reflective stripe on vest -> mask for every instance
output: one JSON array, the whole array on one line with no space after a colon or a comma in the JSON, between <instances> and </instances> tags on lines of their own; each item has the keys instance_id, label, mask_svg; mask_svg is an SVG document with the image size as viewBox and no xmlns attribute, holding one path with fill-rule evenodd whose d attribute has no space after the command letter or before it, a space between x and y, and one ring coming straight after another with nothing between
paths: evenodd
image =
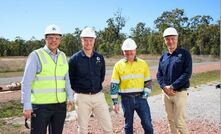
<instances>
[{"instance_id":1,"label":"reflective stripe on vest","mask_svg":"<svg viewBox=\"0 0 221 134\"><path fill-rule=\"evenodd\" d=\"M64 53L62 52L59 53L57 58L57 62L55 63L48 53L43 49L41 49L43 48L36 50L42 69L40 73L36 74L35 80L32 83L32 87L31 102L34 104L44 104L59 103L64 102L66 101L65 82L65 75L67 74L68 70L68 66L66 57Z\"/></svg>"}]
</instances>

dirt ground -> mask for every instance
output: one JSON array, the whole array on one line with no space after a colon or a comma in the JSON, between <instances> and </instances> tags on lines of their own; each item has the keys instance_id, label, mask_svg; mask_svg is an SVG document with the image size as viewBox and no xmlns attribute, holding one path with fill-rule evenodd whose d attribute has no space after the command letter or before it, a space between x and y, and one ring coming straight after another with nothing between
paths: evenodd
<instances>
[{"instance_id":1,"label":"dirt ground","mask_svg":"<svg viewBox=\"0 0 221 134\"><path fill-rule=\"evenodd\" d=\"M220 133L220 124L215 124L212 122L208 120L189 120L187 123L188 127L191 132L191 134L216 134ZM122 115L118 115L114 113L111 113L114 130L114 134L122 134L123 132L124 119ZM208 64L206 65L198 64L193 66L193 73L197 73L215 70L220 70L220 63L216 63L212 64ZM165 120L156 120L158 121L153 121L154 133L159 134L169 134L168 130L167 121ZM0 92L0 102L6 102L10 100L19 100L21 95L20 91L16 91L12 92L11 91L7 92ZM95 118L91 118L89 125L89 134L101 134L102 132L100 126L98 122ZM77 125L75 119L74 121L70 121L65 123L63 134L75 134L76 132ZM140 124L140 120L137 118L135 118L134 127L134 133L137 134L142 134L143 130ZM108 85L110 81L110 75L107 75L105 80L104 85ZM156 74L156 70L151 70L152 74L152 78L155 78ZM23 133L27 133L27 130L23 129L22 131L18 130L15 132ZM0 85L1 86L6 86L4 85ZM2 133L0 132L0 134L4 134Z\"/></svg>"},{"instance_id":2,"label":"dirt ground","mask_svg":"<svg viewBox=\"0 0 221 134\"><path fill-rule=\"evenodd\" d=\"M193 73L198 73L210 71L215 70L220 70L221 66L220 67L220 63L214 62L215 63L207 64L197 64L193 66ZM0 92L0 102L6 102L10 100L16 100L20 99L21 93L20 89L19 91L10 92L12 91L6 92ZM104 87L109 85L111 77L111 75L106 75L104 83L103 82ZM152 69L150 70L152 78L155 79L156 79L156 74L157 70L156 69ZM0 87L6 88L6 85L0 85Z\"/></svg>"}]
</instances>

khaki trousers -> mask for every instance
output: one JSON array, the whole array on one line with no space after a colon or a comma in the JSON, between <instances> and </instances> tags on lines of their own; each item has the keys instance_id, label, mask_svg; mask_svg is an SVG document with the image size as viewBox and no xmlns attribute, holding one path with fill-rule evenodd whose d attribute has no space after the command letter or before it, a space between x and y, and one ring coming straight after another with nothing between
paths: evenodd
<instances>
[{"instance_id":1,"label":"khaki trousers","mask_svg":"<svg viewBox=\"0 0 221 134\"><path fill-rule=\"evenodd\" d=\"M108 106L105 99L104 93L100 92L98 93L93 95L85 94L80 94L76 93L74 96L75 100L75 106L77 114L78 128L78 134L88 134L88 124L91 113L92 112L98 120L103 130L103 134L112 134L113 132L112 123L110 114Z\"/></svg>"},{"instance_id":2,"label":"khaki trousers","mask_svg":"<svg viewBox=\"0 0 221 134\"><path fill-rule=\"evenodd\" d=\"M189 133L185 120L185 114L187 98L187 91L182 91L180 92L175 92L177 93L173 96L169 96L164 93L163 94L163 100L165 105L165 109L167 116L167 117L169 124L170 132L173 134L189 134Z\"/></svg>"}]
</instances>

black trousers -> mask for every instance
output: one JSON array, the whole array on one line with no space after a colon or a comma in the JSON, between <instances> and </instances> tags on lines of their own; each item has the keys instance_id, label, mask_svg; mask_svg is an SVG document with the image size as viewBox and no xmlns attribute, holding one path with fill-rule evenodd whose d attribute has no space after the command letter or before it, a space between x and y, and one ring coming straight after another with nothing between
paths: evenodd
<instances>
[{"instance_id":1,"label":"black trousers","mask_svg":"<svg viewBox=\"0 0 221 134\"><path fill-rule=\"evenodd\" d=\"M47 128L50 124L49 130L50 134L62 134L64 123L66 116L66 103L57 103L55 104L32 104L33 110L31 121L31 134L46 134L47 130Z\"/></svg>"}]
</instances>

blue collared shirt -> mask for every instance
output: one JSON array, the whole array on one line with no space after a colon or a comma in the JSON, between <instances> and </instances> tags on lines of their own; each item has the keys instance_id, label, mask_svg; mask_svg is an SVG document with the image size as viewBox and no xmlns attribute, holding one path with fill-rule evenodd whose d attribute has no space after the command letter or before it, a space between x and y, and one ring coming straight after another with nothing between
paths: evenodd
<instances>
[{"instance_id":1,"label":"blue collared shirt","mask_svg":"<svg viewBox=\"0 0 221 134\"><path fill-rule=\"evenodd\" d=\"M82 50L73 55L70 59L69 62L69 71L71 86L74 91L78 93L96 93L101 91L102 89L102 82L104 81L105 75L105 62L103 56L94 51L93 52L91 57L87 57Z\"/></svg>"},{"instance_id":2,"label":"blue collared shirt","mask_svg":"<svg viewBox=\"0 0 221 134\"><path fill-rule=\"evenodd\" d=\"M27 60L25 68L23 77L21 83L21 104L22 102L24 106L24 110L32 109L31 100L31 88L32 82L35 78L36 74L40 72L42 68L41 69L41 64L37 55L35 51L33 51L29 56ZM66 85L65 86L66 91L67 95L67 100L69 101L73 101L73 92L70 85L70 82L68 72L65 76ZM46 51L56 63L58 56L58 55L60 52L59 48L58 50L57 48L57 54L53 54L47 46L45 45L43 49L47 50Z\"/></svg>"},{"instance_id":3,"label":"blue collared shirt","mask_svg":"<svg viewBox=\"0 0 221 134\"><path fill-rule=\"evenodd\" d=\"M174 89L175 90L179 91L182 88L188 88L190 85L189 80L191 76L192 72L192 59L190 53L186 50L182 48L178 48L171 54L170 54L167 52L165 53L161 56L158 68L157 76L157 80L160 85L161 88L163 89L165 86L172 85Z\"/></svg>"}]
</instances>

